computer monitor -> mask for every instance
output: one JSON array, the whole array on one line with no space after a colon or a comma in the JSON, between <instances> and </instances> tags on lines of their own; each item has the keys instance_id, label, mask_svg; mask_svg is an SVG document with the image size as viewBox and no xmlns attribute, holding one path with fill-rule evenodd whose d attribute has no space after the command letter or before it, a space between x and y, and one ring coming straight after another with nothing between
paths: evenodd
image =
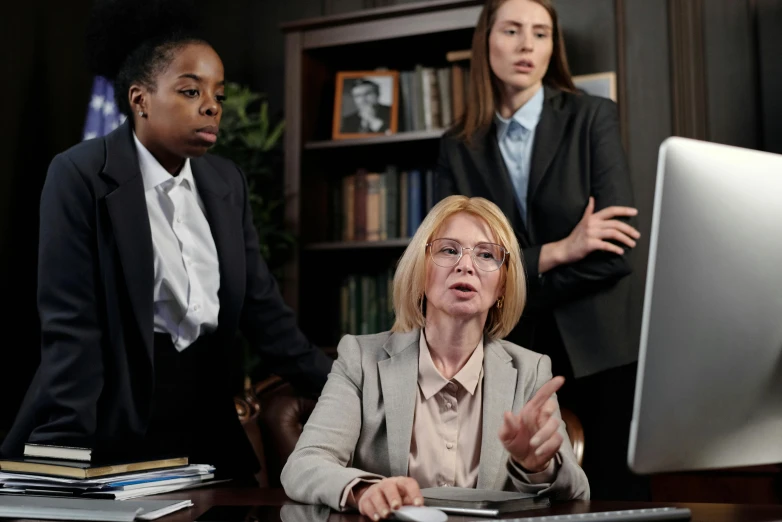
<instances>
[{"instance_id":1,"label":"computer monitor","mask_svg":"<svg viewBox=\"0 0 782 522\"><path fill-rule=\"evenodd\" d=\"M782 156L683 138L669 138L660 146L633 413L627 463L636 474L749 466L782 462Z\"/></svg>"}]
</instances>

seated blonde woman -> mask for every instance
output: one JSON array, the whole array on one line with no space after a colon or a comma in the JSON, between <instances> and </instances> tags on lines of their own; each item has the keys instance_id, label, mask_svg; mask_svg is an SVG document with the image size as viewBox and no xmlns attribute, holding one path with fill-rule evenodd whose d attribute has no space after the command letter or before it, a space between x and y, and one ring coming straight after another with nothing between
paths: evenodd
<instances>
[{"instance_id":1,"label":"seated blonde woman","mask_svg":"<svg viewBox=\"0 0 782 522\"><path fill-rule=\"evenodd\" d=\"M345 335L338 346L338 357L317 405L280 477L287 496L299 502L328 505L335 509L355 508L375 520L386 517L403 504L422 505L420 488L448 486L529 492L558 499L589 499L589 481L577 463L560 416L555 393L565 380L561 377L552 378L550 358L501 340L519 321L525 301L525 278L518 244L510 224L497 206L482 198L451 196L441 201L428 214L400 260L394 280L394 307L397 318L391 332L359 336Z\"/></svg>"}]
</instances>

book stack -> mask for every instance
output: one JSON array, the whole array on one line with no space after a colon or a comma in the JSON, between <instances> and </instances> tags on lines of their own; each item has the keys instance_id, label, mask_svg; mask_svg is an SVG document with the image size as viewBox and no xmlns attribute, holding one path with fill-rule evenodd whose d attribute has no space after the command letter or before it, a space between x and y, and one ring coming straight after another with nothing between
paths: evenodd
<instances>
[{"instance_id":1,"label":"book stack","mask_svg":"<svg viewBox=\"0 0 782 522\"><path fill-rule=\"evenodd\" d=\"M210 465L190 465L186 457L174 457L132 462L106 462L94 461L90 448L26 444L23 459L0 460L0 494L63 496L79 496L83 497L121 500L151 495L200 486L213 480L215 468Z\"/></svg>"},{"instance_id":2,"label":"book stack","mask_svg":"<svg viewBox=\"0 0 782 522\"><path fill-rule=\"evenodd\" d=\"M346 334L360 335L377 333L390 330L393 325L395 317L393 306L393 287L394 267L383 271L366 274L351 274L344 279L340 288L340 337Z\"/></svg>"},{"instance_id":3,"label":"book stack","mask_svg":"<svg viewBox=\"0 0 782 522\"><path fill-rule=\"evenodd\" d=\"M400 131L421 131L448 128L462 117L467 100L470 62L470 50L449 52L446 56L449 65L445 67L435 67L418 64L410 71L402 71L399 78L401 98L399 111Z\"/></svg>"},{"instance_id":4,"label":"book stack","mask_svg":"<svg viewBox=\"0 0 782 522\"><path fill-rule=\"evenodd\" d=\"M434 204L434 171L430 168L415 168L401 171L396 165L387 165L383 172L372 172L365 168L359 168L356 172L330 182L329 210L330 222L329 239L336 241L381 241L392 239L413 237L425 216Z\"/></svg>"}]
</instances>

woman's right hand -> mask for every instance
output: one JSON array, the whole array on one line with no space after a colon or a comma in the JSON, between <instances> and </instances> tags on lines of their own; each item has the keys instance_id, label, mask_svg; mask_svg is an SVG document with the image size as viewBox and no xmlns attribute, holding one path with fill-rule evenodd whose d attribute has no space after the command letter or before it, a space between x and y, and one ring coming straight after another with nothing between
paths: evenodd
<instances>
[{"instance_id":1,"label":"woman's right hand","mask_svg":"<svg viewBox=\"0 0 782 522\"><path fill-rule=\"evenodd\" d=\"M386 517L403 505L422 506L424 502L419 486L414 478L397 476L384 479L378 483L362 485L354 490L354 497L360 513L376 521Z\"/></svg>"},{"instance_id":2,"label":"woman's right hand","mask_svg":"<svg viewBox=\"0 0 782 522\"><path fill-rule=\"evenodd\" d=\"M611 206L603 209L598 212L594 212L595 200L591 196L582 218L567 238L560 242L560 264L570 264L581 260L591 253L598 250L608 251L621 255L625 252L623 248L608 241L614 240L631 248L636 247L636 241L640 236L640 232L633 227L614 218L621 217L628 217L637 215L637 209L623 206Z\"/></svg>"}]
</instances>

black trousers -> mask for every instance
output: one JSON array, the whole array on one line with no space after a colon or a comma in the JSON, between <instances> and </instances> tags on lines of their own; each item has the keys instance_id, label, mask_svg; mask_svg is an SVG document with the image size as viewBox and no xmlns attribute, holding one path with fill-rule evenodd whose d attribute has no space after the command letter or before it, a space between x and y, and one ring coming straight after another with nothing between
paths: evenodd
<instances>
[{"instance_id":1,"label":"black trousers","mask_svg":"<svg viewBox=\"0 0 782 522\"><path fill-rule=\"evenodd\" d=\"M219 354L214 351L219 349L208 336L200 338L180 353L174 346L169 335L155 333L154 340L155 389L150 422L143 444L144 452L150 456L187 455L191 464L210 464L216 466L216 477L254 482L253 474L258 468L258 462L238 419L231 396L214 383L221 381L212 363Z\"/></svg>"},{"instance_id":2,"label":"black trousers","mask_svg":"<svg viewBox=\"0 0 782 522\"><path fill-rule=\"evenodd\" d=\"M518 343L534 351L548 355L552 360L552 373L566 377L566 382L557 394L560 406L567 408L575 413L583 425L585 437L583 467L590 484L591 500L631 500L638 501L651 500L650 481L647 477L634 474L627 465L627 455L635 386L637 362L576 379L552 313L535 318L533 331L517 335Z\"/></svg>"}]
</instances>

